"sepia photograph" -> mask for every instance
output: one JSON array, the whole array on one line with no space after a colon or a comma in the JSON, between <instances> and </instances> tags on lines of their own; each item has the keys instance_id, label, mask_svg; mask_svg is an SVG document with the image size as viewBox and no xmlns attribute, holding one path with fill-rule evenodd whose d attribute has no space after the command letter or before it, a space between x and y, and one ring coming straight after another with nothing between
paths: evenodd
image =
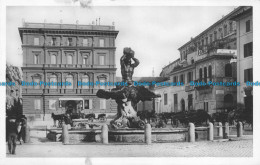
<instances>
[{"instance_id":1,"label":"sepia photograph","mask_svg":"<svg viewBox=\"0 0 260 165\"><path fill-rule=\"evenodd\" d=\"M253 61L256 65L254 48L255 11L260 9L251 4L243 5L233 3L233 5L156 5L94 5L94 0L53 0L51 5L10 5L5 7L5 27L5 34L0 38L5 38L5 59L3 63L5 70L5 80L1 80L0 88L5 88L5 107L3 111L5 127L5 157L10 160L21 158L82 158L84 164L91 165L94 158L121 158L125 157L138 158L170 158L174 157L191 158L255 158L253 142L256 126L255 119L255 90L260 84L254 76Z\"/></svg>"}]
</instances>

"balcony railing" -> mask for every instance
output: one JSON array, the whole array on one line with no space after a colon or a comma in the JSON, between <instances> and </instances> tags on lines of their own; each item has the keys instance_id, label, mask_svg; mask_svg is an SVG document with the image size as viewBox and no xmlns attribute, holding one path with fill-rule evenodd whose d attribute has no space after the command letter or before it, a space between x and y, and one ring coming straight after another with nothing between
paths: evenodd
<instances>
[{"instance_id":1,"label":"balcony railing","mask_svg":"<svg viewBox=\"0 0 260 165\"><path fill-rule=\"evenodd\" d=\"M217 83L219 83L217 84L223 83L221 84L229 82L232 83L236 81L236 78L230 77L214 77L210 78L203 78L200 80L201 79L195 80L194 81L195 83L199 83L199 85L193 87L198 90L208 89L212 89L215 85L212 84ZM208 83L211 81L213 83Z\"/></svg>"},{"instance_id":2,"label":"balcony railing","mask_svg":"<svg viewBox=\"0 0 260 165\"><path fill-rule=\"evenodd\" d=\"M49 88L41 89L37 89L23 88L22 90L22 94L96 94L96 92L100 89L93 88L87 89L79 88L69 89L63 88L53 89ZM112 89L104 89L108 91Z\"/></svg>"},{"instance_id":3,"label":"balcony railing","mask_svg":"<svg viewBox=\"0 0 260 165\"><path fill-rule=\"evenodd\" d=\"M94 65L78 64L25 64L24 67L37 67L52 68L66 68L64 69L69 68L67 69L72 68L115 68L115 65Z\"/></svg>"}]
</instances>

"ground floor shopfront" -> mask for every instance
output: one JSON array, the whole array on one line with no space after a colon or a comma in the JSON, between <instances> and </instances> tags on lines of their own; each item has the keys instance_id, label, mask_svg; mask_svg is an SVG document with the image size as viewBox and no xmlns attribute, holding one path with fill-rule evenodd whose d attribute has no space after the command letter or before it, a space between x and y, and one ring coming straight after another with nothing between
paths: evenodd
<instances>
[{"instance_id":1,"label":"ground floor shopfront","mask_svg":"<svg viewBox=\"0 0 260 165\"><path fill-rule=\"evenodd\" d=\"M46 123L53 123L51 116L52 113L56 114L75 113L83 113L87 114L90 113L94 113L97 115L101 113L106 113L108 117L110 115L115 115L117 110L116 111L117 106L114 100L107 99L109 100L97 98L95 95L24 95L23 98L23 114L27 116L28 120L34 125Z\"/></svg>"}]
</instances>

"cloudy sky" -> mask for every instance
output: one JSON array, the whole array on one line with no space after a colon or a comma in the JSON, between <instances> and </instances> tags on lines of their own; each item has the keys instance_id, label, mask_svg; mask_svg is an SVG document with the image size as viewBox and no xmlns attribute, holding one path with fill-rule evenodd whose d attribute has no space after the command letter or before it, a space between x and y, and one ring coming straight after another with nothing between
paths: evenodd
<instances>
[{"instance_id":1,"label":"cloudy sky","mask_svg":"<svg viewBox=\"0 0 260 165\"><path fill-rule=\"evenodd\" d=\"M123 53L123 47L131 47L135 52L136 56L140 61L140 65L136 68L134 76L152 76L152 69L154 68L155 72L155 76L158 76L162 69L162 67L179 58L179 53L178 48L190 40L190 38L195 36L230 12L235 8L234 6L224 7L176 7L172 6L152 7L128 6L104 7L98 7L84 8L75 6L73 7L21 7L7 7L6 24L7 45L6 49L7 55L7 63L18 66L22 66L21 40L17 28L22 26L22 18L27 22L44 22L44 18L49 23L59 23L61 18L65 24L75 24L78 19L80 24L89 24L97 18L101 17L101 25L112 25L112 22L115 22L115 26L119 33L116 40L116 63L118 68L117 72L117 76L121 76L119 60Z\"/></svg>"}]
</instances>

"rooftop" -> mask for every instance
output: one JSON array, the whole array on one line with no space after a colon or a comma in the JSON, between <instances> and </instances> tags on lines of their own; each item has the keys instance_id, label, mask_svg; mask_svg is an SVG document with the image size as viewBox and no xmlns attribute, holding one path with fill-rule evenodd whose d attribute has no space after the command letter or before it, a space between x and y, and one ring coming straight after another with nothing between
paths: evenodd
<instances>
[{"instance_id":1,"label":"rooftop","mask_svg":"<svg viewBox=\"0 0 260 165\"><path fill-rule=\"evenodd\" d=\"M91 25L73 24L65 24L59 23L61 24L55 23L38 23L24 22L22 28L29 28L46 29L62 29L81 30L104 30L113 31L115 30L115 26L111 25L112 26L106 25Z\"/></svg>"},{"instance_id":2,"label":"rooftop","mask_svg":"<svg viewBox=\"0 0 260 165\"><path fill-rule=\"evenodd\" d=\"M223 21L234 15L234 14L245 7L241 6L234 9L234 10L222 18L206 29L198 35L191 40L186 43L179 48L177 49L179 50L189 44L193 41L195 40L207 32L214 27L219 24Z\"/></svg>"}]
</instances>

